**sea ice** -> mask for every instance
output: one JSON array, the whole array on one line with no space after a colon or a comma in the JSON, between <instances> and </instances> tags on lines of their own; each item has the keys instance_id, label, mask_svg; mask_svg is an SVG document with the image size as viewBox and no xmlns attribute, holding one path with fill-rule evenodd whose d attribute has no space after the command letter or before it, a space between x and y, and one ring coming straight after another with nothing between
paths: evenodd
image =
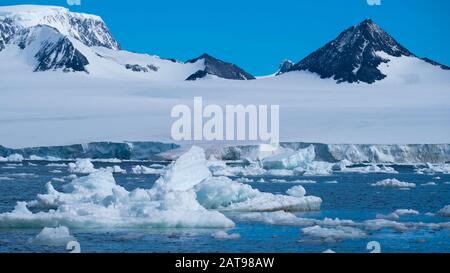
<instances>
[{"instance_id":1,"label":"sea ice","mask_svg":"<svg viewBox=\"0 0 450 273\"><path fill-rule=\"evenodd\" d=\"M90 161L79 161L72 166L73 170L81 171L90 170L89 175L74 179L68 184L62 186L62 192L57 191L51 183L47 183L47 193L38 195L36 200L26 203L20 201L12 212L0 214L0 227L43 227L61 225L73 228L138 228L156 227L229 228L234 226L233 222L216 209L227 211L243 211L250 212L283 210L288 211L306 211L319 210L322 200L313 196L297 197L264 193L252 188L248 185L237 182L225 177L213 177L208 168L203 149L193 146L190 151L181 156L167 168L166 173L157 180L151 189L136 189L130 192L116 183L112 172L104 169L92 170Z\"/></svg>"},{"instance_id":2,"label":"sea ice","mask_svg":"<svg viewBox=\"0 0 450 273\"><path fill-rule=\"evenodd\" d=\"M47 186L47 194L38 195L37 200L27 203L20 202L12 212L0 214L0 227L43 227L56 224L74 228L108 228L115 227L119 228L172 227L230 228L234 226L233 222L218 211L208 211L198 203L196 194L192 187L211 176L205 165L203 150L194 147L170 166L167 174L159 179L151 189L136 189L130 192L116 184L112 173L104 170L95 170L87 176L74 179L71 183L63 186L63 192L57 192L49 182ZM42 209L35 213L31 212L28 208Z\"/></svg>"},{"instance_id":3,"label":"sea ice","mask_svg":"<svg viewBox=\"0 0 450 273\"><path fill-rule=\"evenodd\" d=\"M379 173L396 174L398 173L394 168L383 165L380 167L374 164L371 164L371 165L363 167L359 167L347 168L342 169L341 172L350 173Z\"/></svg>"},{"instance_id":4,"label":"sea ice","mask_svg":"<svg viewBox=\"0 0 450 273\"><path fill-rule=\"evenodd\" d=\"M205 207L209 209L218 209L226 211L241 211L252 212L275 211L283 210L288 211L313 211L320 210L320 206L322 201L319 197L311 196L297 197L261 192L248 185L237 182L225 177L213 177L197 185L195 188L199 202Z\"/></svg>"},{"instance_id":5,"label":"sea ice","mask_svg":"<svg viewBox=\"0 0 450 273\"><path fill-rule=\"evenodd\" d=\"M68 228L64 226L58 226L60 227L52 228L46 227L42 229L42 230L32 241L32 243L37 244L49 246L66 246L68 242L73 241L75 241L75 239L70 233Z\"/></svg>"},{"instance_id":6,"label":"sea ice","mask_svg":"<svg viewBox=\"0 0 450 273\"><path fill-rule=\"evenodd\" d=\"M162 169L157 169L141 165L137 165L132 167L132 173L138 175L142 174L149 175L160 175L164 173L165 171Z\"/></svg>"},{"instance_id":7,"label":"sea ice","mask_svg":"<svg viewBox=\"0 0 450 273\"><path fill-rule=\"evenodd\" d=\"M94 171L95 171L94 165L92 163L89 159L77 159L75 163L70 163L68 164L69 172L73 173L88 174Z\"/></svg>"},{"instance_id":8,"label":"sea ice","mask_svg":"<svg viewBox=\"0 0 450 273\"><path fill-rule=\"evenodd\" d=\"M289 189L288 189L286 193L291 196L298 197L304 197L306 193L306 192L305 188L300 185L296 186L295 186Z\"/></svg>"},{"instance_id":9,"label":"sea ice","mask_svg":"<svg viewBox=\"0 0 450 273\"><path fill-rule=\"evenodd\" d=\"M416 186L416 184L412 183L403 182L396 179L386 179L373 184L372 185L372 186L383 187L405 188L415 188Z\"/></svg>"},{"instance_id":10,"label":"sea ice","mask_svg":"<svg viewBox=\"0 0 450 273\"><path fill-rule=\"evenodd\" d=\"M359 229L353 227L349 227L339 226L332 228L327 228L316 225L317 226L307 227L302 229L302 233L305 235L320 239L326 242L330 243L345 239L352 239L361 238L366 236L365 232Z\"/></svg>"}]
</instances>

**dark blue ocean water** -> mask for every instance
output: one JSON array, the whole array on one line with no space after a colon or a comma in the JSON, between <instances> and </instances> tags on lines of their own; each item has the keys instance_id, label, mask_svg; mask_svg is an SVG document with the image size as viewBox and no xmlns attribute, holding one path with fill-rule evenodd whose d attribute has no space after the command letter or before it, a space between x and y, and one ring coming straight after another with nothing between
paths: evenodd
<instances>
[{"instance_id":1,"label":"dark blue ocean water","mask_svg":"<svg viewBox=\"0 0 450 273\"><path fill-rule=\"evenodd\" d=\"M382 245L382 252L441 252L450 253L450 229L417 228L403 232L387 229L368 233L366 237L355 239L347 239L329 243L319 240L314 240L301 233L301 227L291 226L277 226L254 222L239 221L235 215L227 215L236 222L236 227L226 232L241 234L240 240L220 240L212 238L210 234L218 230L182 229L113 230L95 231L71 230L71 234L80 242L82 252L254 252L322 252L329 249L339 252L368 252L365 247L369 241L377 241ZM345 219L359 222L376 218L377 213L388 214L397 209L413 209L419 211L420 215L401 217L400 222L418 222L431 223L448 222L450 219L425 213L434 213L450 203L450 185L444 182L450 182L450 175L425 175L415 174L413 166L393 166L400 174L348 174L336 173L330 176L298 177L263 177L267 182L272 178L291 180L315 180L317 184L302 184L308 195L320 196L323 200L321 212L299 213L300 217L319 219L327 217ZM61 178L68 175L67 167L48 167L49 162L32 161L15 164L9 163L0 163L0 213L8 212L13 209L17 201L31 201L40 193L45 193L45 184L53 178ZM67 252L63 247L52 247L35 244L30 241L41 231L29 229L0 229L0 252ZM128 190L138 188L150 188L158 176L152 175L135 175L131 173L131 167L142 163L123 162L119 164L107 163L95 163L95 168L118 165L127 170L128 174L115 174L116 181ZM387 178L396 178L401 181L416 183L418 187L408 190L401 190L394 188L371 187L371 184ZM286 190L295 185L291 183L254 182L249 184L253 187L265 192L285 194ZM422 186L428 182L436 182L436 186ZM55 189L59 189L63 183L54 182ZM337 181L337 184L325 183L328 181ZM253 178L256 182L260 178Z\"/></svg>"}]
</instances>

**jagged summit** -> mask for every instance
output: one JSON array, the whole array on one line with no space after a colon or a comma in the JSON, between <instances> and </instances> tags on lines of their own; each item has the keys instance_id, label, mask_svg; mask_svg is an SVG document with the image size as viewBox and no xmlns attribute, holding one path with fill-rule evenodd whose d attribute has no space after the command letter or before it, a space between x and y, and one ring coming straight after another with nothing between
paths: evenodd
<instances>
[{"instance_id":1,"label":"jagged summit","mask_svg":"<svg viewBox=\"0 0 450 273\"><path fill-rule=\"evenodd\" d=\"M87 46L101 46L116 50L120 50L120 45L113 37L102 18L96 15L71 12L67 8L54 6L24 5L18 5L16 6L0 6L0 25L7 24L11 24L18 29L22 29L42 25L46 25L54 28L64 35L74 38L78 40Z\"/></svg>"},{"instance_id":2,"label":"jagged summit","mask_svg":"<svg viewBox=\"0 0 450 273\"><path fill-rule=\"evenodd\" d=\"M196 80L205 77L209 75L215 76L226 79L237 80L251 80L255 79L255 77L234 64L225 62L214 57L206 53L204 53L196 58L187 61L186 63L190 63L193 64L199 62L204 62L204 68L197 71L193 74L189 76L186 80Z\"/></svg>"},{"instance_id":3,"label":"jagged summit","mask_svg":"<svg viewBox=\"0 0 450 273\"><path fill-rule=\"evenodd\" d=\"M276 75L280 75L290 71L289 70L295 65L291 60L287 59L286 59L282 61L282 62L279 66L279 68L276 74Z\"/></svg>"},{"instance_id":4,"label":"jagged summit","mask_svg":"<svg viewBox=\"0 0 450 273\"><path fill-rule=\"evenodd\" d=\"M378 80L383 80L386 76L377 67L382 63L389 62L389 60L379 56L378 52L383 52L389 55L397 57L404 56L414 56L411 52L399 43L379 26L370 19L366 19L360 23L349 28L340 34L337 38L311 54L291 68L291 71L296 71L307 70L318 74L323 78L333 78L339 82L361 82L372 83Z\"/></svg>"}]
</instances>

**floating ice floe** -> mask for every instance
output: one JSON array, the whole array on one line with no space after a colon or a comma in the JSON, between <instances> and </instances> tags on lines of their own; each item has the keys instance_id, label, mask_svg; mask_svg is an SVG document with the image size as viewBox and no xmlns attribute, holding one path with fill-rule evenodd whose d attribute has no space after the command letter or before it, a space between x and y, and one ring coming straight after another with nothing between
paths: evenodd
<instances>
[{"instance_id":1,"label":"floating ice floe","mask_svg":"<svg viewBox=\"0 0 450 273\"><path fill-rule=\"evenodd\" d=\"M138 175L144 174L145 175L160 175L164 173L165 171L162 169L157 169L141 165L137 165L132 167L132 173Z\"/></svg>"},{"instance_id":2,"label":"floating ice floe","mask_svg":"<svg viewBox=\"0 0 450 273\"><path fill-rule=\"evenodd\" d=\"M290 183L303 184L316 184L317 182L313 180L293 180L291 181L290 182Z\"/></svg>"},{"instance_id":3,"label":"floating ice floe","mask_svg":"<svg viewBox=\"0 0 450 273\"><path fill-rule=\"evenodd\" d=\"M440 210L438 211L438 215L446 217L450 217L450 205L448 205L446 206Z\"/></svg>"},{"instance_id":4,"label":"floating ice floe","mask_svg":"<svg viewBox=\"0 0 450 273\"><path fill-rule=\"evenodd\" d=\"M428 182L426 183L420 185L422 186L434 186L438 185L434 182Z\"/></svg>"},{"instance_id":5,"label":"floating ice floe","mask_svg":"<svg viewBox=\"0 0 450 273\"><path fill-rule=\"evenodd\" d=\"M450 174L450 164L433 164L427 163L425 167L416 169L415 172L419 174L434 174L439 173L446 174Z\"/></svg>"},{"instance_id":6,"label":"floating ice floe","mask_svg":"<svg viewBox=\"0 0 450 273\"><path fill-rule=\"evenodd\" d=\"M372 165L361 167L357 167L345 168L340 171L340 172L349 173L379 173L396 174L398 173L394 168L383 165L381 165L381 167L374 164L370 164Z\"/></svg>"},{"instance_id":7,"label":"floating ice floe","mask_svg":"<svg viewBox=\"0 0 450 273\"><path fill-rule=\"evenodd\" d=\"M49 163L51 164L47 164L46 167L65 167L69 166L65 163Z\"/></svg>"},{"instance_id":8,"label":"floating ice floe","mask_svg":"<svg viewBox=\"0 0 450 273\"><path fill-rule=\"evenodd\" d=\"M419 211L411 209L398 209L394 211L394 213L400 216L404 216L419 215L420 213Z\"/></svg>"},{"instance_id":9,"label":"floating ice floe","mask_svg":"<svg viewBox=\"0 0 450 273\"><path fill-rule=\"evenodd\" d=\"M125 174L127 173L126 170L122 169L120 166L116 165L112 166L113 167L109 166L104 168L99 169L102 170L104 170L108 172L115 173Z\"/></svg>"},{"instance_id":10,"label":"floating ice floe","mask_svg":"<svg viewBox=\"0 0 450 273\"><path fill-rule=\"evenodd\" d=\"M255 181L249 178L243 177L238 178L236 180L237 182L246 183L251 183L255 182Z\"/></svg>"},{"instance_id":11,"label":"floating ice floe","mask_svg":"<svg viewBox=\"0 0 450 273\"><path fill-rule=\"evenodd\" d=\"M403 182L396 179L386 179L373 184L372 185L372 186L381 187L385 187L402 188L415 188L416 186L417 185L413 183Z\"/></svg>"},{"instance_id":12,"label":"floating ice floe","mask_svg":"<svg viewBox=\"0 0 450 273\"><path fill-rule=\"evenodd\" d=\"M328 249L322 252L324 254L332 254L336 253L336 252L330 249Z\"/></svg>"},{"instance_id":13,"label":"floating ice floe","mask_svg":"<svg viewBox=\"0 0 450 273\"><path fill-rule=\"evenodd\" d=\"M322 201L319 197L307 196L302 198L261 192L247 185L233 181L225 177L213 177L207 166L204 151L197 147L193 148L170 165L164 175L157 180L151 189L136 189L130 192L115 182L112 172L104 170L94 170L87 176L73 179L70 183L63 186L61 192L55 190L51 183L47 183L47 193L38 195L35 201L27 202L19 202L12 212L0 214L0 227L6 228L11 227L34 228L61 225L73 228L101 229L106 228L137 228L160 227L176 228L180 227L197 228L229 228L234 226L234 222L215 209L226 211L268 211L285 210L302 211L319 210ZM72 167L90 166L83 162Z\"/></svg>"},{"instance_id":14,"label":"floating ice floe","mask_svg":"<svg viewBox=\"0 0 450 273\"><path fill-rule=\"evenodd\" d=\"M217 209L225 211L257 212L266 211L277 211L281 210L290 211L319 211L322 201L319 197L311 196L305 196L301 198L290 196L261 192L248 185L233 181L226 177L213 177L197 185L195 188L199 202L205 207L209 209Z\"/></svg>"},{"instance_id":15,"label":"floating ice floe","mask_svg":"<svg viewBox=\"0 0 450 273\"><path fill-rule=\"evenodd\" d=\"M306 193L306 192L305 188L299 185L297 186L295 186L289 189L288 189L286 193L291 196L298 197L304 197Z\"/></svg>"},{"instance_id":16,"label":"floating ice floe","mask_svg":"<svg viewBox=\"0 0 450 273\"><path fill-rule=\"evenodd\" d=\"M94 165L92 163L89 159L77 159L75 163L70 163L68 164L69 172L73 173L88 174L95 171Z\"/></svg>"},{"instance_id":17,"label":"floating ice floe","mask_svg":"<svg viewBox=\"0 0 450 273\"><path fill-rule=\"evenodd\" d=\"M394 221L398 220L403 216L412 216L421 214L418 211L410 209L398 209L391 213L386 215L382 214L377 214L376 218L378 219L382 219Z\"/></svg>"},{"instance_id":18,"label":"floating ice floe","mask_svg":"<svg viewBox=\"0 0 450 273\"><path fill-rule=\"evenodd\" d=\"M231 234L226 233L228 232L222 231L217 231L219 232L212 233L211 236L212 237L215 239L226 240L237 240L241 238L240 234L235 233Z\"/></svg>"},{"instance_id":19,"label":"floating ice floe","mask_svg":"<svg viewBox=\"0 0 450 273\"><path fill-rule=\"evenodd\" d=\"M334 228L323 227L316 225L317 226L307 227L302 229L302 232L304 235L319 239L330 243L345 239L355 239L365 237L366 233L358 228L341 226L333 227Z\"/></svg>"},{"instance_id":20,"label":"floating ice floe","mask_svg":"<svg viewBox=\"0 0 450 273\"><path fill-rule=\"evenodd\" d=\"M42 230L31 242L34 244L36 244L48 246L66 246L68 242L73 241L75 241L75 238L71 235L69 230L67 227L63 226L58 226L60 227L52 228L46 227L42 229Z\"/></svg>"},{"instance_id":21,"label":"floating ice floe","mask_svg":"<svg viewBox=\"0 0 450 273\"><path fill-rule=\"evenodd\" d=\"M366 229L372 231L377 231L386 228L394 229L396 231L400 232L404 232L408 230L408 227L403 223L398 222L386 219L375 219L373 220L368 220L364 222L365 226Z\"/></svg>"},{"instance_id":22,"label":"floating ice floe","mask_svg":"<svg viewBox=\"0 0 450 273\"><path fill-rule=\"evenodd\" d=\"M275 183L287 183L288 181L284 179L271 179L270 182Z\"/></svg>"}]
</instances>

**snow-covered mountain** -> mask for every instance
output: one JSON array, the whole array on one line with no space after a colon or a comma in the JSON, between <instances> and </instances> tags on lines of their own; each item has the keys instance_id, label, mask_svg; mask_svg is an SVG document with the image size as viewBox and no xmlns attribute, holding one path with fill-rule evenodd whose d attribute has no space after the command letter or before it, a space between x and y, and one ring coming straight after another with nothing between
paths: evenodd
<instances>
[{"instance_id":1,"label":"snow-covered mountain","mask_svg":"<svg viewBox=\"0 0 450 273\"><path fill-rule=\"evenodd\" d=\"M72 12L67 9L62 7L50 6L26 5L21 5L17 6L8 6L0 7L0 21L4 22L8 22L14 25L17 29L33 27L41 25L49 26L55 29L63 35L72 37L78 40L87 46L101 46L113 49L120 49L118 42L113 38L104 21L99 16Z\"/></svg>"},{"instance_id":2,"label":"snow-covered mountain","mask_svg":"<svg viewBox=\"0 0 450 273\"><path fill-rule=\"evenodd\" d=\"M202 78L207 75L212 75L220 78L245 80L255 78L232 63L227 63L209 56L205 55L185 63L170 59L164 59L153 55L133 53L121 49L119 43L115 40L102 19L98 16L71 12L67 9L62 7L26 5L0 7L0 70L17 74L27 72L53 71L74 72L84 72L96 77L107 78L132 78L160 81L183 81L187 79Z\"/></svg>"},{"instance_id":3,"label":"snow-covered mountain","mask_svg":"<svg viewBox=\"0 0 450 273\"><path fill-rule=\"evenodd\" d=\"M200 56L194 59L188 61L185 63L191 63L193 64L201 62L205 68L197 71L193 74L188 77L187 80L195 80L209 76L215 76L221 78L235 80L251 80L255 79L255 77L234 64L225 62L221 60L215 58L205 53Z\"/></svg>"},{"instance_id":4,"label":"snow-covered mountain","mask_svg":"<svg viewBox=\"0 0 450 273\"><path fill-rule=\"evenodd\" d=\"M397 58L415 59L443 69L449 69L445 66L426 58L420 59L399 43L396 40L370 19L367 19L357 25L351 27L340 34L337 38L311 54L292 67L289 71L309 71L318 74L322 78L332 78L339 82L347 82L351 83L358 82L373 83L384 79L390 76L380 68L383 63L385 68L390 66L390 62Z\"/></svg>"}]
</instances>

